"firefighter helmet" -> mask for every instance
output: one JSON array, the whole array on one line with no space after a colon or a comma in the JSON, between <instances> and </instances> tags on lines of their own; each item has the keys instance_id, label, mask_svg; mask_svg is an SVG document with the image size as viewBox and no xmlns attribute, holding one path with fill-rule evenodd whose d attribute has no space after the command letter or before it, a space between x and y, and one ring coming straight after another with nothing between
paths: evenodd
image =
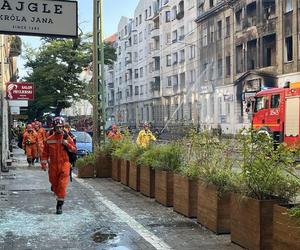
<instances>
[{"instance_id":1,"label":"firefighter helmet","mask_svg":"<svg viewBox=\"0 0 300 250\"><path fill-rule=\"evenodd\" d=\"M55 117L53 120L53 127L63 127L64 125L64 119L61 117Z\"/></svg>"}]
</instances>

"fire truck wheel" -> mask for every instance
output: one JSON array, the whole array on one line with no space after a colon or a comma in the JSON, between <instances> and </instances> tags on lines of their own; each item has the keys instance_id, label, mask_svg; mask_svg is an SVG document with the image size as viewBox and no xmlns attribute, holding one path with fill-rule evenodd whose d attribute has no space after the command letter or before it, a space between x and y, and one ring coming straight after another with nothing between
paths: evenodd
<instances>
[{"instance_id":1,"label":"fire truck wheel","mask_svg":"<svg viewBox=\"0 0 300 250\"><path fill-rule=\"evenodd\" d=\"M269 129L265 128L263 128L259 130L258 133L259 136L265 136L269 139L273 138L272 133L267 130Z\"/></svg>"}]
</instances>

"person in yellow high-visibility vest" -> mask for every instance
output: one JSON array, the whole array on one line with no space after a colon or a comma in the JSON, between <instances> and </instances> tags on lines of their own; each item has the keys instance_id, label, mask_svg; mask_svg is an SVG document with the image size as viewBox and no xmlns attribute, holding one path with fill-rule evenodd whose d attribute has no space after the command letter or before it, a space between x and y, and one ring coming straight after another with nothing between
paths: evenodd
<instances>
[{"instance_id":1,"label":"person in yellow high-visibility vest","mask_svg":"<svg viewBox=\"0 0 300 250\"><path fill-rule=\"evenodd\" d=\"M150 141L156 141L156 139L154 135L152 133L149 128L149 126L147 122L146 121L143 125L143 129L139 132L136 142L138 145L144 148L145 148L149 145Z\"/></svg>"}]
</instances>

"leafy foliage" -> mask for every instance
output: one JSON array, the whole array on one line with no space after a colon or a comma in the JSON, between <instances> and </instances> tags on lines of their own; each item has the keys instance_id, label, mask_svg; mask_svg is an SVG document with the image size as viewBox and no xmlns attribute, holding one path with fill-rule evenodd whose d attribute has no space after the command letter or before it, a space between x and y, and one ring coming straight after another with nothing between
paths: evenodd
<instances>
[{"instance_id":1,"label":"leafy foliage","mask_svg":"<svg viewBox=\"0 0 300 250\"><path fill-rule=\"evenodd\" d=\"M84 157L77 159L76 163L76 167L79 168L85 167L86 166L90 164L95 164L96 162L96 155L93 153L90 154Z\"/></svg>"},{"instance_id":2,"label":"leafy foliage","mask_svg":"<svg viewBox=\"0 0 300 250\"><path fill-rule=\"evenodd\" d=\"M181 174L193 178L200 177L204 181L211 184L215 185L218 190L220 194L234 189L234 180L237 179L237 174L233 170L233 165L234 163L232 150L233 146L231 141L226 139L222 140L212 135L207 131L200 133L195 132L197 131L190 131L186 144L187 146L185 155L186 157L185 163L180 170Z\"/></svg>"},{"instance_id":3,"label":"leafy foliage","mask_svg":"<svg viewBox=\"0 0 300 250\"><path fill-rule=\"evenodd\" d=\"M153 168L162 170L171 171L176 171L181 166L182 162L182 155L183 153L181 145L178 143L174 142L168 144L160 145L154 144L156 145L150 145L150 147L142 154L138 160L138 163L142 165L149 166Z\"/></svg>"},{"instance_id":4,"label":"leafy foliage","mask_svg":"<svg viewBox=\"0 0 300 250\"><path fill-rule=\"evenodd\" d=\"M82 72L84 68L88 67L92 61L92 38L91 34L81 34L75 39L52 39L54 38L43 39L43 43L36 53L32 48L27 48L25 57L27 60L26 66L29 74L25 79L26 81L35 83L35 93L36 99L29 104L29 118L40 118L44 112L55 112L56 115L59 115L62 109L70 107L72 103L81 99L90 99L86 91L87 85L79 76ZM105 46L106 51L105 54L107 63L111 64L115 57L114 49L109 44Z\"/></svg>"},{"instance_id":5,"label":"leafy foliage","mask_svg":"<svg viewBox=\"0 0 300 250\"><path fill-rule=\"evenodd\" d=\"M241 146L242 158L239 163L242 170L240 188L242 193L246 195L260 200L271 199L275 197L290 200L296 196L300 187L300 182L295 172L294 164L295 160L295 154L283 144L279 145L275 148L273 140L253 130L244 133L239 136L239 141Z\"/></svg>"},{"instance_id":6,"label":"leafy foliage","mask_svg":"<svg viewBox=\"0 0 300 250\"><path fill-rule=\"evenodd\" d=\"M290 209L289 210L289 214L288 212L289 216L291 216L293 218L295 218L298 222L300 228L300 205L297 205L295 206Z\"/></svg>"}]
</instances>

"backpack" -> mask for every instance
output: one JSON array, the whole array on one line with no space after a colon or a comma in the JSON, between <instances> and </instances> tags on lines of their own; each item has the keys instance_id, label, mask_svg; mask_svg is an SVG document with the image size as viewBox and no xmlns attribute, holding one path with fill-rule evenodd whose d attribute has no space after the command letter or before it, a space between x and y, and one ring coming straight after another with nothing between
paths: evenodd
<instances>
[{"instance_id":1,"label":"backpack","mask_svg":"<svg viewBox=\"0 0 300 250\"><path fill-rule=\"evenodd\" d=\"M64 147L68 154L69 160L70 163L72 164L76 162L77 158L77 154L69 151L66 146ZM67 133L65 130L64 133L63 139L66 140L68 137L69 135L73 140L75 145L76 145L76 141L75 137L71 132Z\"/></svg>"}]
</instances>

